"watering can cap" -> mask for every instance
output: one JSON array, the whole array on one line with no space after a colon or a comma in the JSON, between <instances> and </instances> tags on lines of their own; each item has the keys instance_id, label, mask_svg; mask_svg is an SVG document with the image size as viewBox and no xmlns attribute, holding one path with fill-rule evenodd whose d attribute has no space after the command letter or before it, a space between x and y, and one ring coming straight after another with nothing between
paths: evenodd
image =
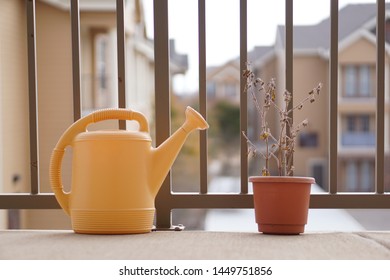
<instances>
[{"instance_id":1,"label":"watering can cap","mask_svg":"<svg viewBox=\"0 0 390 280\"><path fill-rule=\"evenodd\" d=\"M99 131L91 131L85 132L78 134L74 140L74 142L86 141L105 140L116 140L137 141L142 141L151 142L151 139L149 134L145 132L134 131L120 130L101 130Z\"/></svg>"}]
</instances>

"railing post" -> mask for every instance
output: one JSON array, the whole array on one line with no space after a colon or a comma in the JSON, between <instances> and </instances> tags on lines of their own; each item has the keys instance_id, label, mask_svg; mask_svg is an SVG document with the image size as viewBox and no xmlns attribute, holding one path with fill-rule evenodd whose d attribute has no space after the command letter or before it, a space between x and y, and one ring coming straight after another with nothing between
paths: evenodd
<instances>
[{"instance_id":1,"label":"railing post","mask_svg":"<svg viewBox=\"0 0 390 280\"><path fill-rule=\"evenodd\" d=\"M199 54L199 104L200 112L205 119L207 119L207 110L206 73L206 30L205 7L205 0L198 0L198 22L199 44L198 48ZM207 137L208 133L206 129L200 132L200 193L204 194L208 192L208 150Z\"/></svg>"},{"instance_id":2,"label":"railing post","mask_svg":"<svg viewBox=\"0 0 390 280\"><path fill-rule=\"evenodd\" d=\"M31 194L39 194L39 155L38 124L38 109L37 86L37 74L36 51L36 31L35 8L35 0L27 0L27 33L28 55L28 75L29 97L29 118L30 140L30 150L31 190Z\"/></svg>"},{"instance_id":3,"label":"railing post","mask_svg":"<svg viewBox=\"0 0 390 280\"><path fill-rule=\"evenodd\" d=\"M384 194L384 186L385 182L384 177L384 158L385 148L384 150L385 142L385 123L384 119L385 113L385 42L385 14L386 8L384 0L377 0L377 13L376 36L377 44L376 42L377 50L376 68L377 86L377 99L376 122L376 147L375 168L376 166L375 187L376 193L380 194Z\"/></svg>"},{"instance_id":4,"label":"railing post","mask_svg":"<svg viewBox=\"0 0 390 280\"><path fill-rule=\"evenodd\" d=\"M246 84L246 78L242 74L246 68L247 58L247 0L241 0L240 3L240 131L244 131L247 136L248 109L247 105L248 99L246 94L244 93ZM247 142L244 136L240 132L240 136L241 158L240 160L241 164L241 193L245 194L248 193L248 175Z\"/></svg>"},{"instance_id":5,"label":"railing post","mask_svg":"<svg viewBox=\"0 0 390 280\"><path fill-rule=\"evenodd\" d=\"M164 142L170 135L170 87L169 80L170 76L169 65L169 46L168 23L168 0L154 0L154 35L155 75L155 99L156 113L155 117L156 121L156 146L157 146ZM170 174L167 175L156 198L156 207L157 211L156 216L156 224L157 228L171 228L171 206L167 203L171 195L171 179Z\"/></svg>"},{"instance_id":6,"label":"railing post","mask_svg":"<svg viewBox=\"0 0 390 280\"><path fill-rule=\"evenodd\" d=\"M331 26L330 27L331 31L330 40L330 75L329 73L330 81L330 93L329 95L330 101L329 116L330 114L329 125L329 169L328 179L329 185L329 194L336 194L338 188L337 183L338 185L338 0L331 0L330 11Z\"/></svg>"},{"instance_id":7,"label":"railing post","mask_svg":"<svg viewBox=\"0 0 390 280\"><path fill-rule=\"evenodd\" d=\"M294 99L293 90L293 62L294 58L293 39L293 0L286 0L285 3L285 62L285 79L286 83L285 87L287 91L291 93L292 100ZM294 119L292 108L294 102L290 102L288 106L288 110L292 110L288 117L291 119L291 123L293 123L293 117ZM291 135L290 127L286 125L286 135ZM292 153L291 158L293 164L294 158Z\"/></svg>"},{"instance_id":8,"label":"railing post","mask_svg":"<svg viewBox=\"0 0 390 280\"><path fill-rule=\"evenodd\" d=\"M125 28L125 0L117 0L116 3L117 27L117 54L118 76L118 108L126 108L126 51ZM125 130L126 128L126 121L122 120L119 123L119 128Z\"/></svg>"},{"instance_id":9,"label":"railing post","mask_svg":"<svg viewBox=\"0 0 390 280\"><path fill-rule=\"evenodd\" d=\"M72 63L73 85L73 107L74 121L77 121L81 116L81 82L80 49L80 27L79 4L79 0L71 0L70 5L71 3L71 22L72 44Z\"/></svg>"}]
</instances>

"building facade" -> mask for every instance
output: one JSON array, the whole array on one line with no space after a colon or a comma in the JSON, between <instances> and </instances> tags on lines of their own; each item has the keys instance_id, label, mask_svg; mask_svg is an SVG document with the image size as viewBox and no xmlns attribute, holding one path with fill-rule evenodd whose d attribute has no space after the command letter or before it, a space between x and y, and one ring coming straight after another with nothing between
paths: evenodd
<instances>
[{"instance_id":1,"label":"building facade","mask_svg":"<svg viewBox=\"0 0 390 280\"><path fill-rule=\"evenodd\" d=\"M375 4L350 4L339 10L338 107L338 167L339 173L338 180L339 192L355 191L374 191L375 179L376 83L376 8ZM329 94L335 94L329 91L330 18L328 18L315 25L294 26L293 91L295 102L302 99L308 92L320 82L324 85L321 95L316 102L307 106L301 111L294 112L294 119L296 123L308 116L309 126L300 134L294 158L295 175L314 176L318 184L324 188L328 189L329 119ZM284 26L279 26L277 30L275 44L271 46L259 46L248 53L248 59L254 72L265 81L276 77L278 92L282 93L285 87L284 74ZM211 69L208 78L208 89L212 92L211 96L239 102L239 61L235 60ZM385 104L385 137L386 169L389 165L389 68L390 18L386 21ZM248 98L249 129L248 134L253 139L258 139L257 115ZM233 68L236 72L234 81L236 93L220 90L232 86L231 72ZM386 189L390 190L390 176L385 179ZM256 167L253 172L259 173L258 166L253 163Z\"/></svg>"}]
</instances>

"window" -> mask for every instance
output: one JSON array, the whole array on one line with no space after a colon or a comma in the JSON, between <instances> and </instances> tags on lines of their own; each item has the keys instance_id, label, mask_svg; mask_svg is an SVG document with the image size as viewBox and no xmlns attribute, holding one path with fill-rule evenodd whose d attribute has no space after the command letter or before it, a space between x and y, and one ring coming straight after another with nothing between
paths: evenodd
<instances>
[{"instance_id":1,"label":"window","mask_svg":"<svg viewBox=\"0 0 390 280\"><path fill-rule=\"evenodd\" d=\"M371 181L373 180L373 170L371 170L370 162L366 160L361 163L361 168L360 172L361 178L360 177L362 191L369 191L372 183Z\"/></svg>"},{"instance_id":2,"label":"window","mask_svg":"<svg viewBox=\"0 0 390 280\"><path fill-rule=\"evenodd\" d=\"M316 184L320 186L321 188L325 190L326 186L327 188L326 181L326 175L327 177L326 170L326 163L327 162L323 161L314 160L314 161L310 166L310 172L311 176L315 178Z\"/></svg>"},{"instance_id":3,"label":"window","mask_svg":"<svg viewBox=\"0 0 390 280\"><path fill-rule=\"evenodd\" d=\"M354 96L356 92L356 68L353 66L347 66L345 72L345 92L346 96Z\"/></svg>"},{"instance_id":4,"label":"window","mask_svg":"<svg viewBox=\"0 0 390 280\"><path fill-rule=\"evenodd\" d=\"M347 115L346 118L346 127L348 132L369 132L370 130L370 116L366 114L362 114L364 115Z\"/></svg>"},{"instance_id":5,"label":"window","mask_svg":"<svg viewBox=\"0 0 390 280\"><path fill-rule=\"evenodd\" d=\"M236 92L236 85L233 83L226 83L225 85L225 89L226 97L235 97L237 93Z\"/></svg>"},{"instance_id":6,"label":"window","mask_svg":"<svg viewBox=\"0 0 390 280\"><path fill-rule=\"evenodd\" d=\"M299 146L307 148L308 147L317 147L318 145L318 134L315 132L301 132L301 133L299 136Z\"/></svg>"},{"instance_id":7,"label":"window","mask_svg":"<svg viewBox=\"0 0 390 280\"><path fill-rule=\"evenodd\" d=\"M96 68L97 76L99 87L99 89L103 91L107 89L107 47L108 41L107 43L107 38L105 35L101 35L97 37L96 46Z\"/></svg>"},{"instance_id":8,"label":"window","mask_svg":"<svg viewBox=\"0 0 390 280\"><path fill-rule=\"evenodd\" d=\"M344 117L344 127L341 134L341 142L343 146L360 146L371 147L375 146L375 140L376 138L374 130L370 123L374 116L366 114L359 115L348 115Z\"/></svg>"},{"instance_id":9,"label":"window","mask_svg":"<svg viewBox=\"0 0 390 280\"><path fill-rule=\"evenodd\" d=\"M370 96L370 69L368 65L361 65L359 69L359 87L361 96Z\"/></svg>"},{"instance_id":10,"label":"window","mask_svg":"<svg viewBox=\"0 0 390 280\"><path fill-rule=\"evenodd\" d=\"M360 65L348 65L344 67L344 96L349 97L369 97L373 95L372 90L371 72L373 71L373 67L367 64Z\"/></svg>"},{"instance_id":11,"label":"window","mask_svg":"<svg viewBox=\"0 0 390 280\"><path fill-rule=\"evenodd\" d=\"M207 95L208 95L210 99L214 99L216 96L216 83L214 82L209 81L208 83L207 81Z\"/></svg>"},{"instance_id":12,"label":"window","mask_svg":"<svg viewBox=\"0 0 390 280\"><path fill-rule=\"evenodd\" d=\"M348 161L346 164L346 180L345 184L346 188L347 191L351 191L356 190L357 186L358 178L357 162L353 161Z\"/></svg>"},{"instance_id":13,"label":"window","mask_svg":"<svg viewBox=\"0 0 390 280\"><path fill-rule=\"evenodd\" d=\"M345 181L344 183L345 187L345 191L350 192L356 192L354 191L362 192L366 192L373 191L374 181L374 161L369 159L352 159L345 162Z\"/></svg>"},{"instance_id":14,"label":"window","mask_svg":"<svg viewBox=\"0 0 390 280\"><path fill-rule=\"evenodd\" d=\"M361 131L366 132L370 131L370 117L367 115L361 115L360 118L360 127Z\"/></svg>"},{"instance_id":15,"label":"window","mask_svg":"<svg viewBox=\"0 0 390 280\"><path fill-rule=\"evenodd\" d=\"M354 115L350 116L348 116L346 117L347 121L347 130L348 132L352 132L357 130L356 125L357 121L357 117Z\"/></svg>"}]
</instances>

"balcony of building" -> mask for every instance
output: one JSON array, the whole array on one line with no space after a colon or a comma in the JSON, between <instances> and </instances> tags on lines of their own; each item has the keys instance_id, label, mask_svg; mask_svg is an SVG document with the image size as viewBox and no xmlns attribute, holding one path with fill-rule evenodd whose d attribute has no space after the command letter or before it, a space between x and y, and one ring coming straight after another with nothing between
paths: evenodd
<instances>
[{"instance_id":1,"label":"balcony of building","mask_svg":"<svg viewBox=\"0 0 390 280\"><path fill-rule=\"evenodd\" d=\"M346 132L341 134L341 145L345 147L375 147L376 140L375 139L375 133L369 132Z\"/></svg>"}]
</instances>

